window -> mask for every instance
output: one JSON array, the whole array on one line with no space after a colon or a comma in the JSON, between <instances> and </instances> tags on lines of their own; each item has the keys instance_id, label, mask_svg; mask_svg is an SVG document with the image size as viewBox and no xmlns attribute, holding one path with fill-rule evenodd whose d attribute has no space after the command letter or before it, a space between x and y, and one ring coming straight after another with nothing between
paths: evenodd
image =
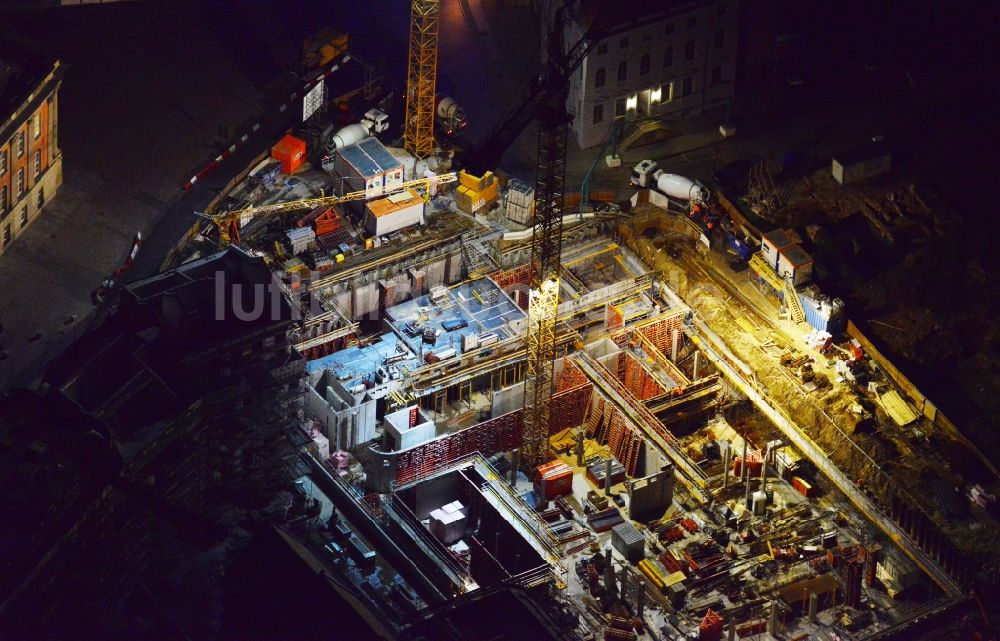
<instances>
[{"instance_id":1,"label":"window","mask_svg":"<svg viewBox=\"0 0 1000 641\"><path fill-rule=\"evenodd\" d=\"M22 167L17 170L17 194L18 200L23 195L25 187L25 181L24 168Z\"/></svg>"},{"instance_id":2,"label":"window","mask_svg":"<svg viewBox=\"0 0 1000 641\"><path fill-rule=\"evenodd\" d=\"M650 57L648 53L642 56L640 63L640 75L645 75L649 73L650 69Z\"/></svg>"},{"instance_id":3,"label":"window","mask_svg":"<svg viewBox=\"0 0 1000 641\"><path fill-rule=\"evenodd\" d=\"M696 16L692 16L687 19L687 29L692 29L696 27L697 23L697 18Z\"/></svg>"},{"instance_id":4,"label":"window","mask_svg":"<svg viewBox=\"0 0 1000 641\"><path fill-rule=\"evenodd\" d=\"M675 33L675 27L674 23L668 23L665 27L665 35L670 35L674 33Z\"/></svg>"},{"instance_id":5,"label":"window","mask_svg":"<svg viewBox=\"0 0 1000 641\"><path fill-rule=\"evenodd\" d=\"M672 47L667 47L664 52L663 59L663 66L668 67L672 66L673 62L673 52Z\"/></svg>"},{"instance_id":6,"label":"window","mask_svg":"<svg viewBox=\"0 0 1000 641\"><path fill-rule=\"evenodd\" d=\"M672 81L667 84L661 86L661 102L671 102L674 98L674 82Z\"/></svg>"},{"instance_id":7,"label":"window","mask_svg":"<svg viewBox=\"0 0 1000 641\"><path fill-rule=\"evenodd\" d=\"M43 208L45 201L44 188L40 187L38 194L37 209L40 210Z\"/></svg>"},{"instance_id":8,"label":"window","mask_svg":"<svg viewBox=\"0 0 1000 641\"><path fill-rule=\"evenodd\" d=\"M3 234L3 246L6 247L11 241L11 229L10 224L4 225Z\"/></svg>"},{"instance_id":9,"label":"window","mask_svg":"<svg viewBox=\"0 0 1000 641\"><path fill-rule=\"evenodd\" d=\"M712 69L711 80L711 85L716 85L722 82L722 68L717 66Z\"/></svg>"},{"instance_id":10,"label":"window","mask_svg":"<svg viewBox=\"0 0 1000 641\"><path fill-rule=\"evenodd\" d=\"M6 185L2 185L4 186L0 186L0 215L7 210L8 202L8 189Z\"/></svg>"},{"instance_id":11,"label":"window","mask_svg":"<svg viewBox=\"0 0 1000 641\"><path fill-rule=\"evenodd\" d=\"M597 48L597 53L600 54L606 54L607 52L607 43L600 43Z\"/></svg>"},{"instance_id":12,"label":"window","mask_svg":"<svg viewBox=\"0 0 1000 641\"><path fill-rule=\"evenodd\" d=\"M600 68L596 71L595 78L595 88L600 88L605 86L606 78L606 72L604 68Z\"/></svg>"},{"instance_id":13,"label":"window","mask_svg":"<svg viewBox=\"0 0 1000 641\"><path fill-rule=\"evenodd\" d=\"M627 108L626 105L626 98L622 97L615 100L615 118L621 118L625 116Z\"/></svg>"},{"instance_id":14,"label":"window","mask_svg":"<svg viewBox=\"0 0 1000 641\"><path fill-rule=\"evenodd\" d=\"M35 113L32 119L32 126L33 138L36 139L40 138L41 134L41 117L40 113Z\"/></svg>"},{"instance_id":15,"label":"window","mask_svg":"<svg viewBox=\"0 0 1000 641\"><path fill-rule=\"evenodd\" d=\"M9 153L7 149L2 149L4 150L0 150L0 177L6 175L7 171L8 159Z\"/></svg>"},{"instance_id":16,"label":"window","mask_svg":"<svg viewBox=\"0 0 1000 641\"><path fill-rule=\"evenodd\" d=\"M20 224L22 228L28 223L28 210L26 205L22 209L20 217Z\"/></svg>"},{"instance_id":17,"label":"window","mask_svg":"<svg viewBox=\"0 0 1000 641\"><path fill-rule=\"evenodd\" d=\"M17 134L17 157L19 158L23 156L25 152L25 133L22 131Z\"/></svg>"},{"instance_id":18,"label":"window","mask_svg":"<svg viewBox=\"0 0 1000 641\"><path fill-rule=\"evenodd\" d=\"M628 71L627 66L627 61L622 61L618 67L617 78L619 82L623 82L627 80Z\"/></svg>"},{"instance_id":19,"label":"window","mask_svg":"<svg viewBox=\"0 0 1000 641\"><path fill-rule=\"evenodd\" d=\"M692 92L692 78L688 77L683 80L682 87L682 96L689 96Z\"/></svg>"},{"instance_id":20,"label":"window","mask_svg":"<svg viewBox=\"0 0 1000 641\"><path fill-rule=\"evenodd\" d=\"M593 123L596 124L603 122L604 113L603 104L595 104L593 110Z\"/></svg>"},{"instance_id":21,"label":"window","mask_svg":"<svg viewBox=\"0 0 1000 641\"><path fill-rule=\"evenodd\" d=\"M34 178L37 180L41 173L41 169L42 165L41 160L41 149L34 151Z\"/></svg>"},{"instance_id":22,"label":"window","mask_svg":"<svg viewBox=\"0 0 1000 641\"><path fill-rule=\"evenodd\" d=\"M690 61L694 59L695 53L695 41L688 41L685 46L685 60Z\"/></svg>"},{"instance_id":23,"label":"window","mask_svg":"<svg viewBox=\"0 0 1000 641\"><path fill-rule=\"evenodd\" d=\"M720 3L717 9L718 15L725 15L727 12L727 7L725 3L723 2L724 3Z\"/></svg>"},{"instance_id":24,"label":"window","mask_svg":"<svg viewBox=\"0 0 1000 641\"><path fill-rule=\"evenodd\" d=\"M714 45L716 49L724 47L725 34L724 30L720 29L715 34Z\"/></svg>"},{"instance_id":25,"label":"window","mask_svg":"<svg viewBox=\"0 0 1000 641\"><path fill-rule=\"evenodd\" d=\"M621 49L627 48L629 45L629 37L625 37L621 39L619 44Z\"/></svg>"}]
</instances>

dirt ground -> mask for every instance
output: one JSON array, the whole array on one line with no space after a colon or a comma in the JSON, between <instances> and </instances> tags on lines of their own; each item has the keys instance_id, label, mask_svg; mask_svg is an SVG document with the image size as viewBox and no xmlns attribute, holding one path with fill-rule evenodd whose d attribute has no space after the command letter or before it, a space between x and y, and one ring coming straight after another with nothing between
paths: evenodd
<instances>
[{"instance_id":1,"label":"dirt ground","mask_svg":"<svg viewBox=\"0 0 1000 641\"><path fill-rule=\"evenodd\" d=\"M682 238L638 234L638 253L666 274L692 309L726 342L735 355L755 369L757 378L774 402L785 410L799 425L805 426L813 439L841 469L880 500L886 500L885 490L891 487L901 488L917 501L945 533L967 553L1000 557L993 542L996 524L992 516L977 508L970 514L950 519L943 515L931 485L937 481L960 487L970 474L985 479L990 476L968 466L976 458L939 434L926 418L900 429L864 390L840 381L828 389L807 392L793 369L781 365L781 358L791 344L797 355L811 357L815 371L824 372L832 382L837 378L826 357L784 338L760 316L766 314L778 318L777 301L763 296L744 277L722 273L725 265L714 267L696 252L693 241ZM727 411L730 422L745 421L755 441L764 442L778 432L763 416L741 403ZM666 244L682 245L680 259L670 259ZM795 330L784 320L777 324L795 336ZM865 408L865 421L856 410ZM733 288L737 288L744 301L737 297Z\"/></svg>"}]
</instances>

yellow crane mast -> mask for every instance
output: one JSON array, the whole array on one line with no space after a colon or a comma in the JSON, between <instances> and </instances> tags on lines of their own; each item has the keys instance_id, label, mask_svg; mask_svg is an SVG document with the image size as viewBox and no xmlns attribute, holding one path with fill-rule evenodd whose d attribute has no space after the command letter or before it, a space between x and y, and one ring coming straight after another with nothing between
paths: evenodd
<instances>
[{"instance_id":1,"label":"yellow crane mast","mask_svg":"<svg viewBox=\"0 0 1000 641\"><path fill-rule=\"evenodd\" d=\"M438 46L439 14L440 0L412 0L411 14L404 137L404 149L418 159L424 159L434 154L434 119Z\"/></svg>"}]
</instances>

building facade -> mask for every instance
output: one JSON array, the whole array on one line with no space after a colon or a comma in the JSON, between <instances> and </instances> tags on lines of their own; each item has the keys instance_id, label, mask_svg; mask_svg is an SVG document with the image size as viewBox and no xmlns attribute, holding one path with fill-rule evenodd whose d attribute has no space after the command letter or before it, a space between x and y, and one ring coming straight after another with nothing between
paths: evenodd
<instances>
[{"instance_id":1,"label":"building facade","mask_svg":"<svg viewBox=\"0 0 1000 641\"><path fill-rule=\"evenodd\" d=\"M0 255L9 248L14 241L41 213L46 203L53 198L62 182L62 156L58 144L58 95L64 69L58 60L50 63L39 63L36 54L14 49L8 41L0 47Z\"/></svg>"},{"instance_id":2,"label":"building facade","mask_svg":"<svg viewBox=\"0 0 1000 641\"><path fill-rule=\"evenodd\" d=\"M655 120L669 122L700 114L712 108L728 105L733 99L736 74L739 0L718 0L683 2L637 0L622 6L620 14L610 10L594 17L586 2L566 23L564 39L569 48L587 32L600 33L600 38L571 79L567 109L573 116L572 131L580 148L594 147L605 141L617 123L627 126L630 121Z\"/></svg>"}]
</instances>

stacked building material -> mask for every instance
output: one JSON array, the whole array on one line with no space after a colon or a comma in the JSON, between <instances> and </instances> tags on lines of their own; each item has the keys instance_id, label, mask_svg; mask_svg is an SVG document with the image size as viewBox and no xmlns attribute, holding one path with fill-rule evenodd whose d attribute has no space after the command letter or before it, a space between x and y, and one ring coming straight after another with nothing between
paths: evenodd
<instances>
[{"instance_id":1,"label":"stacked building material","mask_svg":"<svg viewBox=\"0 0 1000 641\"><path fill-rule=\"evenodd\" d=\"M706 613L699 627L699 641L717 641L721 639L723 626L721 616L709 608Z\"/></svg>"},{"instance_id":2,"label":"stacked building material","mask_svg":"<svg viewBox=\"0 0 1000 641\"><path fill-rule=\"evenodd\" d=\"M286 231L286 236L293 254L296 255L306 250L315 239L315 233L311 228L305 227L296 227Z\"/></svg>"},{"instance_id":3,"label":"stacked building material","mask_svg":"<svg viewBox=\"0 0 1000 641\"><path fill-rule=\"evenodd\" d=\"M455 201L458 208L467 213L474 213L478 211L487 209L499 199L499 181L493 173L488 171L481 177L477 177L462 170L459 174L460 185L455 193Z\"/></svg>"},{"instance_id":4,"label":"stacked building material","mask_svg":"<svg viewBox=\"0 0 1000 641\"><path fill-rule=\"evenodd\" d=\"M466 518L466 509L460 502L456 500L430 512L430 530L438 540L447 545L451 544L459 540L464 534Z\"/></svg>"},{"instance_id":5,"label":"stacked building material","mask_svg":"<svg viewBox=\"0 0 1000 641\"><path fill-rule=\"evenodd\" d=\"M645 537L630 522L623 522L612 527L612 546L627 559L634 564L643 558L645 550Z\"/></svg>"},{"instance_id":6,"label":"stacked building material","mask_svg":"<svg viewBox=\"0 0 1000 641\"><path fill-rule=\"evenodd\" d=\"M587 477L600 488L605 487L605 476L607 472L607 459L603 458L595 458L588 462L587 469ZM614 485L625 481L626 475L624 466L617 460L612 457L611 476L611 484Z\"/></svg>"},{"instance_id":7,"label":"stacked building material","mask_svg":"<svg viewBox=\"0 0 1000 641\"><path fill-rule=\"evenodd\" d=\"M534 189L528 184L516 179L513 179L508 182L508 190L505 199L505 206L506 216L513 221L525 225L529 225L533 217L534 201Z\"/></svg>"},{"instance_id":8,"label":"stacked building material","mask_svg":"<svg viewBox=\"0 0 1000 641\"><path fill-rule=\"evenodd\" d=\"M612 506L604 510L592 513L587 517L588 525L597 533L608 531L616 525L623 522L624 520L617 508Z\"/></svg>"},{"instance_id":9,"label":"stacked building material","mask_svg":"<svg viewBox=\"0 0 1000 641\"><path fill-rule=\"evenodd\" d=\"M538 466L534 471L533 480L535 490L540 499L546 501L570 493L572 489L572 481L573 473L572 468L563 461L556 460Z\"/></svg>"}]
</instances>

